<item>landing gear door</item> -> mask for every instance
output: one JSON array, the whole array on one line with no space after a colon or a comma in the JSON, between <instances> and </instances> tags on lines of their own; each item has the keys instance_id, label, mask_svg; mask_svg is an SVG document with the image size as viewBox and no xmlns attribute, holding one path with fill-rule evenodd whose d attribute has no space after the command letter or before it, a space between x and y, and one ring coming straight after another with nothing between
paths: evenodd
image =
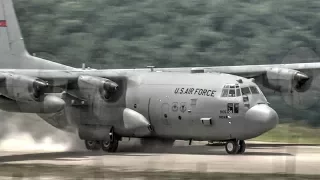
<instances>
[{"instance_id":1,"label":"landing gear door","mask_svg":"<svg viewBox=\"0 0 320 180\"><path fill-rule=\"evenodd\" d=\"M157 98L150 98L149 101L149 109L148 114L149 120L154 128L155 128L155 131L159 133L165 132L165 127L167 127L171 124L169 116L169 110L170 107L168 103L156 97Z\"/></svg>"}]
</instances>

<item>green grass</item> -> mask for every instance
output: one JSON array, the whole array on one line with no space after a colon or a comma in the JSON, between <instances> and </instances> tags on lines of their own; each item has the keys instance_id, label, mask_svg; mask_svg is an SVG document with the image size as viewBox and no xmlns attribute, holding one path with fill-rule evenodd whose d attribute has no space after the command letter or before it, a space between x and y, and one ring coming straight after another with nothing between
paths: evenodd
<instances>
[{"instance_id":1,"label":"green grass","mask_svg":"<svg viewBox=\"0 0 320 180\"><path fill-rule=\"evenodd\" d=\"M294 123L288 123L284 124L280 124L274 129L256 138L252 139L254 141L278 142L296 143L303 144L307 144L305 143L312 144L320 144L320 128L314 128L306 126L306 125Z\"/></svg>"}]
</instances>

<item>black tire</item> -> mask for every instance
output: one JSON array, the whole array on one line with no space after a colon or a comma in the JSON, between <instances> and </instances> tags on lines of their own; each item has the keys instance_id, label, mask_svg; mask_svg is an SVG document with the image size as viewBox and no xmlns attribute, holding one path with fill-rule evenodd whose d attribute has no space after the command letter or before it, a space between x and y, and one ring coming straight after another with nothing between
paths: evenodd
<instances>
[{"instance_id":1,"label":"black tire","mask_svg":"<svg viewBox=\"0 0 320 180\"><path fill-rule=\"evenodd\" d=\"M240 140L239 143L240 148L239 149L237 153L239 154L243 154L245 152L246 148L246 144L244 140Z\"/></svg>"},{"instance_id":2,"label":"black tire","mask_svg":"<svg viewBox=\"0 0 320 180\"><path fill-rule=\"evenodd\" d=\"M102 150L106 152L116 152L118 147L118 143L119 144L118 140L115 140L111 141L102 141L101 144Z\"/></svg>"},{"instance_id":3,"label":"black tire","mask_svg":"<svg viewBox=\"0 0 320 180\"><path fill-rule=\"evenodd\" d=\"M96 151L101 149L101 145L99 141L89 140L85 140L85 145L88 150Z\"/></svg>"},{"instance_id":4,"label":"black tire","mask_svg":"<svg viewBox=\"0 0 320 180\"><path fill-rule=\"evenodd\" d=\"M119 142L118 140L114 140L112 143L112 146L109 152L116 152L118 148Z\"/></svg>"},{"instance_id":5,"label":"black tire","mask_svg":"<svg viewBox=\"0 0 320 180\"><path fill-rule=\"evenodd\" d=\"M228 141L225 145L225 149L228 154L237 154L237 151L238 153L240 147L237 142L238 141Z\"/></svg>"}]
</instances>

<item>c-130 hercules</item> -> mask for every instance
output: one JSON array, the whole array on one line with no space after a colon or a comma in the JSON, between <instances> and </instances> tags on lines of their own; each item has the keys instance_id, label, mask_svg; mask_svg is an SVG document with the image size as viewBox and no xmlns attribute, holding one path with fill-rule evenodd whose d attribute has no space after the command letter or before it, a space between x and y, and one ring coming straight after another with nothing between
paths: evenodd
<instances>
[{"instance_id":1,"label":"c-130 hercules","mask_svg":"<svg viewBox=\"0 0 320 180\"><path fill-rule=\"evenodd\" d=\"M0 109L11 112L34 113L53 126L61 130L76 132L89 150L97 150L101 149L108 152L116 152L120 140L124 137L132 137L141 138L142 145L154 142L170 145L176 140L222 141L226 143L225 149L228 154L240 154L245 152L245 140L256 137L274 128L278 122L278 115L270 106L263 93L255 82L260 82L263 86L279 92L302 92L306 87L310 87L310 76L295 68L307 69L306 66L297 65L279 67L272 65L258 66L249 69L245 66L221 68L215 67L197 70L192 68L158 68L99 70L90 70L74 68L32 56L26 50L12 2L11 0L0 0L0 68L0 104ZM211 73L203 73L204 70Z\"/></svg>"}]
</instances>

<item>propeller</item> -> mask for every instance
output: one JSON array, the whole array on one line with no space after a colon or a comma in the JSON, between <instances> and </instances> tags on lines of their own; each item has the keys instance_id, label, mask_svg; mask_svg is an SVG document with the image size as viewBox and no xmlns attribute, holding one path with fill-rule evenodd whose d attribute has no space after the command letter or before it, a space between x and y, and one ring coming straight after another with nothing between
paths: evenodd
<instances>
[{"instance_id":1,"label":"propeller","mask_svg":"<svg viewBox=\"0 0 320 180\"><path fill-rule=\"evenodd\" d=\"M307 69L305 70L301 70L293 77L293 81L290 87L290 92L282 92L281 95L285 103L293 108L301 110L305 110L311 108L318 103L320 94L320 78L319 74L317 70L311 69ZM282 60L281 64L305 63L319 62L320 58L313 51L308 48L300 47L302 48L297 48L289 52ZM300 65L303 66L305 65Z\"/></svg>"},{"instance_id":2,"label":"propeller","mask_svg":"<svg viewBox=\"0 0 320 180\"><path fill-rule=\"evenodd\" d=\"M116 92L118 89L118 85L114 82L110 81L106 81L105 83L104 81L102 88L103 88L103 92L102 93L104 98L108 100L111 98L112 94Z\"/></svg>"},{"instance_id":3,"label":"propeller","mask_svg":"<svg viewBox=\"0 0 320 180\"><path fill-rule=\"evenodd\" d=\"M300 113L307 113L304 111L313 107L318 104L320 93L320 77L318 72L314 69L307 69L305 70L299 70L299 72L294 75L292 84L291 85L291 90L288 92L282 92L281 95L285 103L291 107L291 112L292 120L295 120L295 114ZM319 62L320 59L315 52L308 48L304 47L299 47L289 52L282 60L281 64L306 63L312 63ZM293 156L287 156L286 159L286 173L295 173L296 169L296 158ZM290 136L286 137L295 143L299 143L299 134L295 133L297 137L292 137ZM297 148L292 147L287 149L286 148L287 153L292 154L297 154ZM293 132L289 125L288 133ZM304 65L300 65L303 67Z\"/></svg>"}]
</instances>

